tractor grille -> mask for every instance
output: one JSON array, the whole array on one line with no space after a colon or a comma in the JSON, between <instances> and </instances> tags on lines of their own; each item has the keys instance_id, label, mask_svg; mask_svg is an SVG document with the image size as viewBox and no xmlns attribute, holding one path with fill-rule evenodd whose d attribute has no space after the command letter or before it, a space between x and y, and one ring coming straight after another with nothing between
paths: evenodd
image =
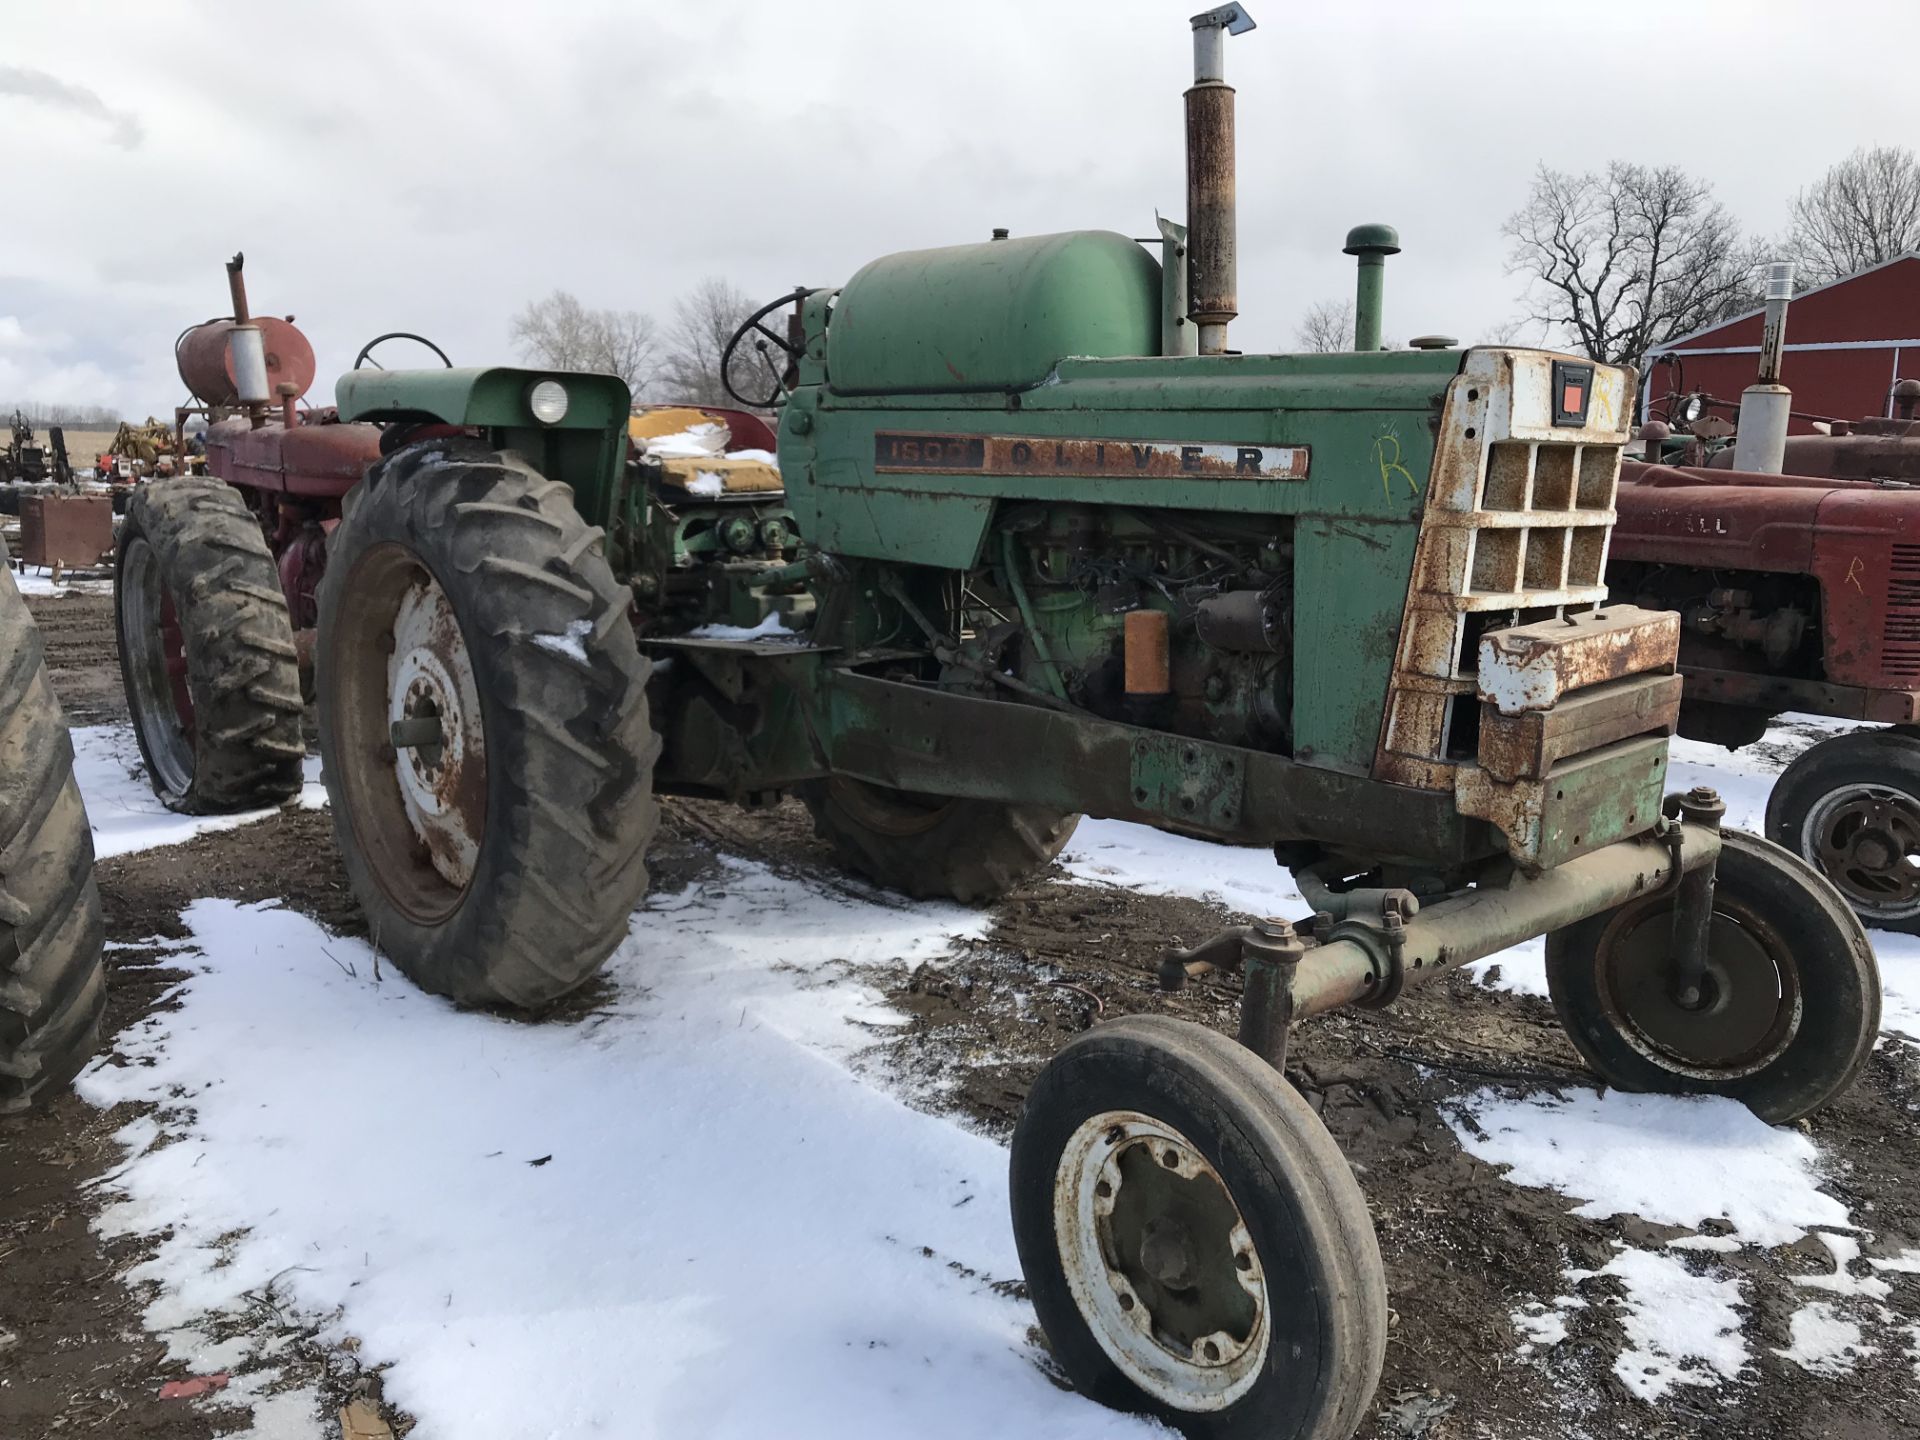
<instances>
[{"instance_id":1,"label":"tractor grille","mask_svg":"<svg viewBox=\"0 0 1920 1440\"><path fill-rule=\"evenodd\" d=\"M1592 423L1576 428L1551 424L1550 356L1534 352L1476 351L1450 387L1439 430L1375 770L1376 777L1430 789L1452 785L1451 765L1472 754L1478 711L1475 670L1479 637L1487 630L1550 618L1571 608L1602 606L1607 597L1604 575L1625 431L1626 377L1619 371L1599 371Z\"/></svg>"},{"instance_id":2,"label":"tractor grille","mask_svg":"<svg viewBox=\"0 0 1920 1440\"><path fill-rule=\"evenodd\" d=\"M1470 690L1479 632L1488 623L1512 624L1517 616L1540 618L1567 606L1601 604L1606 598L1604 574L1621 446L1544 441L1501 440L1469 450L1452 487L1436 486L1428 506L1425 526L1433 542L1416 562L1415 603L1409 615L1412 644L1403 647L1401 666L1438 683L1441 694Z\"/></svg>"},{"instance_id":3,"label":"tractor grille","mask_svg":"<svg viewBox=\"0 0 1920 1440\"><path fill-rule=\"evenodd\" d=\"M1619 447L1502 441L1490 445L1479 510L1471 529L1473 556L1466 589L1477 609L1520 608L1597 599L1583 592L1601 586L1619 457Z\"/></svg>"},{"instance_id":4,"label":"tractor grille","mask_svg":"<svg viewBox=\"0 0 1920 1440\"><path fill-rule=\"evenodd\" d=\"M1484 465L1462 473L1452 498L1437 486L1425 519L1433 544L1416 563L1416 592L1400 654L1402 689L1391 702L1386 740L1388 750L1440 759L1473 744L1465 725L1477 714L1473 677L1482 630L1551 617L1570 607L1605 603L1604 574L1621 453L1620 445L1507 439L1484 445Z\"/></svg>"},{"instance_id":5,"label":"tractor grille","mask_svg":"<svg viewBox=\"0 0 1920 1440\"><path fill-rule=\"evenodd\" d=\"M1887 678L1905 681L1920 680L1920 545L1895 543L1892 548L1887 587L1887 604L1882 637L1882 664Z\"/></svg>"}]
</instances>

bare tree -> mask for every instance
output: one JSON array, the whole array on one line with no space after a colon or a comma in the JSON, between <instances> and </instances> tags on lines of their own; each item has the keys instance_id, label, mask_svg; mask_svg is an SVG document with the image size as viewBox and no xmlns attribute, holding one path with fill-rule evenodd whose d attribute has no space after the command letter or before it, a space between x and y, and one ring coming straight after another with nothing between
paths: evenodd
<instances>
[{"instance_id":1,"label":"bare tree","mask_svg":"<svg viewBox=\"0 0 1920 1440\"><path fill-rule=\"evenodd\" d=\"M1847 159L1829 169L1815 184L1800 191L1793 201L1785 249L1798 268L1797 280L1804 285L1820 285L1920 249L1920 162L1911 150L1888 147L1855 150Z\"/></svg>"},{"instance_id":2,"label":"bare tree","mask_svg":"<svg viewBox=\"0 0 1920 1440\"><path fill-rule=\"evenodd\" d=\"M1712 195L1710 186L1671 166L1651 167L1613 161L1604 175L1569 175L1541 166L1526 205L1507 220L1502 231L1512 241L1507 270L1526 276L1527 319L1561 335L1593 359L1610 364L1639 364L1650 348L1700 329L1756 303L1762 247L1743 238L1735 220Z\"/></svg>"},{"instance_id":3,"label":"bare tree","mask_svg":"<svg viewBox=\"0 0 1920 1440\"><path fill-rule=\"evenodd\" d=\"M75 429L94 429L113 428L120 423L121 413L111 407L100 405L36 401L12 402L0 401L0 436L4 436L4 423L17 411L25 422L39 430L54 425Z\"/></svg>"},{"instance_id":4,"label":"bare tree","mask_svg":"<svg viewBox=\"0 0 1920 1440\"><path fill-rule=\"evenodd\" d=\"M664 398L698 404L732 405L738 403L727 393L721 373L721 358L727 341L755 305L725 279L711 276L702 280L691 293L676 302L674 318L667 334L665 357L661 369L661 392ZM758 354L745 342L734 363L736 380L764 393L772 380ZM773 365L784 368L785 356L775 351L770 357Z\"/></svg>"},{"instance_id":5,"label":"bare tree","mask_svg":"<svg viewBox=\"0 0 1920 1440\"><path fill-rule=\"evenodd\" d=\"M1511 317L1486 327L1476 344L1494 346L1515 346L1526 347L1530 342L1523 337L1529 326L1535 322L1525 317Z\"/></svg>"},{"instance_id":6,"label":"bare tree","mask_svg":"<svg viewBox=\"0 0 1920 1440\"><path fill-rule=\"evenodd\" d=\"M1352 350L1354 336L1354 303L1351 299L1321 301L1310 306L1295 331L1296 344L1302 353L1331 353Z\"/></svg>"},{"instance_id":7,"label":"bare tree","mask_svg":"<svg viewBox=\"0 0 1920 1440\"><path fill-rule=\"evenodd\" d=\"M651 316L639 311L588 308L568 291L556 290L544 299L528 303L511 321L510 337L522 355L554 369L591 371L619 375L637 397L655 380L660 348L656 323Z\"/></svg>"}]
</instances>

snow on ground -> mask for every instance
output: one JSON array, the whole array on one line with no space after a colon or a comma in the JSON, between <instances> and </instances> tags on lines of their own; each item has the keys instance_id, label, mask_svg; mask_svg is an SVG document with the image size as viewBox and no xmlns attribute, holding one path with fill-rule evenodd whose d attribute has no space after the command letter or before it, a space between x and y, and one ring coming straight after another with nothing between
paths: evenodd
<instances>
[{"instance_id":1,"label":"snow on ground","mask_svg":"<svg viewBox=\"0 0 1920 1440\"><path fill-rule=\"evenodd\" d=\"M58 583L54 582L51 570L35 568L17 570L13 572L15 582L22 596L45 597L71 594L112 595L113 583L110 577L88 578L73 578L64 574Z\"/></svg>"},{"instance_id":2,"label":"snow on ground","mask_svg":"<svg viewBox=\"0 0 1920 1440\"><path fill-rule=\"evenodd\" d=\"M1858 1324L1839 1315L1831 1304L1816 1301L1795 1312L1790 1321L1790 1346L1774 1352L1817 1375L1835 1377L1850 1371L1859 1360L1876 1353L1877 1347L1864 1341Z\"/></svg>"},{"instance_id":3,"label":"snow on ground","mask_svg":"<svg viewBox=\"0 0 1920 1440\"><path fill-rule=\"evenodd\" d=\"M1881 1347L1865 1337L1870 1330L1896 1344L1902 1328L1885 1275L1920 1267L1920 1250L1871 1260L1856 1274L1869 1233L1840 1200L1826 1192L1821 1152L1800 1130L1767 1126L1731 1100L1586 1091L1515 1096L1484 1089L1460 1098L1448 1116L1464 1149L1504 1170L1512 1184L1553 1190L1576 1202L1571 1213L1594 1217L1629 1216L1695 1231L1657 1247L1618 1245L1614 1258L1597 1270L1565 1269L1567 1293L1551 1302L1525 1304L1512 1315L1522 1358L1549 1353L1569 1336L1567 1316L1590 1306L1617 1317L1628 1342L1612 1366L1618 1379L1643 1401L1658 1402L1674 1385L1710 1385L1737 1378L1752 1358L1742 1335L1741 1312L1749 1306L1746 1281L1729 1259L1743 1253L1761 1258L1763 1272L1781 1272L1772 1252L1814 1235L1828 1252L1832 1270L1803 1275L1786 1266L1790 1286L1809 1294L1791 1317L1791 1344L1773 1352L1824 1378L1840 1375ZM1579 1291L1605 1276L1621 1288Z\"/></svg>"},{"instance_id":4,"label":"snow on ground","mask_svg":"<svg viewBox=\"0 0 1920 1440\"><path fill-rule=\"evenodd\" d=\"M850 1432L925 1436L1146 1434L1146 1427L1054 1388L1026 1346L1031 1310L993 1288L1019 1276L1007 1220L1004 1150L870 1087L837 1062L898 1017L848 971L875 962L916 963L986 929L987 916L947 905L897 906L824 894L741 861L637 914L597 1009L576 1023L529 1024L460 1011L374 966L373 952L284 909L200 900L184 916L198 950L169 957L192 974L165 1010L121 1037L125 1065L97 1064L80 1083L92 1102L152 1101L161 1111L130 1126L105 1230L160 1236L158 1254L131 1277L161 1287L149 1323L170 1330L270 1286L280 1305L321 1320L327 1338L358 1337L364 1364L392 1363L385 1394L420 1420L420 1439L599 1435L844 1436Z\"/></svg>"},{"instance_id":5,"label":"snow on ground","mask_svg":"<svg viewBox=\"0 0 1920 1440\"><path fill-rule=\"evenodd\" d=\"M856 968L933 959L987 923L977 912L831 896L738 860L723 873L639 912L597 1010L574 1023L530 1025L457 1010L376 969L370 950L282 909L200 900L185 915L194 939L169 958L192 973L164 1010L120 1038L125 1064L98 1063L81 1082L96 1104L147 1099L160 1111L127 1127L107 1228L161 1237L157 1257L134 1276L159 1286L149 1321L198 1365L238 1363L201 1333L206 1319L264 1292L388 1370L387 1395L422 1420L419 1436L845 1433L850 1414L875 1433L1080 1435L1145 1431L1047 1384L1024 1343L1031 1312L993 1287L1018 1275L1006 1221L1004 1152L988 1140L905 1106L847 1068L874 1028L899 1022ZM1460 1143L1522 1185L1562 1192L1583 1215L1627 1215L1699 1231L1662 1246L1624 1244L1598 1271L1567 1269L1565 1295L1515 1300L1522 1355L1551 1356L1582 1311L1616 1317L1626 1340L1615 1373L1642 1400L1739 1376L1753 1360L1740 1331L1744 1281L1731 1261L1816 1233L1832 1257L1831 1273L1792 1276L1807 1293L1779 1355L1820 1375L1840 1374L1876 1349L1914 1349L1885 1307L1886 1275L1920 1268L1920 1251L1859 1265L1861 1226L1823 1185L1820 1152L1800 1131L1767 1128L1733 1103L1572 1090L1550 1096L1473 1092L1455 1107ZM1118 822L1087 820L1061 857L1073 880L1208 898L1243 913L1300 915L1304 902L1266 850L1222 847ZM175 817L150 797L126 726L76 730L81 779L104 855L255 819ZM1807 738L1802 728L1749 755L1677 743L1672 784L1715 783L1735 823L1756 826L1781 753ZM1920 940L1874 934L1888 983L1887 1026L1920 1038ZM1482 964L1487 982L1543 991L1539 940ZM254 1415L277 1436L321 1433L288 1417L311 1396Z\"/></svg>"},{"instance_id":6,"label":"snow on ground","mask_svg":"<svg viewBox=\"0 0 1920 1440\"><path fill-rule=\"evenodd\" d=\"M1920 937L1873 929L1870 934L1882 981L1882 1028L1884 1032L1896 1032L1920 1042Z\"/></svg>"},{"instance_id":7,"label":"snow on ground","mask_svg":"<svg viewBox=\"0 0 1920 1440\"><path fill-rule=\"evenodd\" d=\"M179 843L205 831L237 827L276 813L270 809L218 816L189 816L170 811L161 804L150 786L132 727L126 723L70 728L75 754L75 773L87 807L97 858L103 859L139 850ZM320 780L318 756L309 756L305 764L305 782L298 803L307 808L319 808L327 802Z\"/></svg>"},{"instance_id":8,"label":"snow on ground","mask_svg":"<svg viewBox=\"0 0 1920 1440\"><path fill-rule=\"evenodd\" d=\"M1567 1337L1567 1316L1574 1310L1603 1305L1619 1319L1628 1342L1614 1369L1631 1393L1654 1402L1675 1385L1712 1385L1739 1375L1750 1359L1741 1332L1742 1281L1714 1256L1772 1248L1816 1232L1834 1256L1834 1272L1795 1280L1848 1299L1847 1313L1813 1296L1793 1317L1793 1344L1777 1353L1825 1377L1841 1373L1875 1348L1862 1338L1861 1318L1889 1336L1898 1333L1885 1282L1849 1273L1861 1244L1849 1233L1857 1224L1842 1202L1825 1192L1819 1150L1799 1131L1769 1127L1731 1101L1576 1091L1514 1098L1486 1090L1465 1098L1452 1118L1463 1147L1490 1163L1506 1166L1512 1183L1565 1193L1583 1216L1625 1215L1678 1226L1707 1228L1660 1251L1625 1247L1600 1271L1567 1270L1569 1293L1549 1302L1523 1300L1512 1316L1523 1355L1546 1354ZM1208 899L1237 911L1298 917L1306 907L1287 876L1264 850L1222 847L1120 822L1083 821L1060 859L1074 879ZM1760 832L1772 781L1800 747L1853 726L1816 717L1785 718L1759 747L1736 753L1682 739L1673 742L1669 789L1712 784L1728 802L1728 824ZM1883 1030L1920 1040L1920 938L1875 931L1870 933L1883 974ZM1537 938L1467 968L1485 983L1545 997L1544 940ZM1618 1283L1585 1299L1573 1290L1602 1276ZM1905 1258L1868 1262L1876 1272L1902 1269ZM1920 1373L1920 1328L1910 1346Z\"/></svg>"},{"instance_id":9,"label":"snow on ground","mask_svg":"<svg viewBox=\"0 0 1920 1440\"><path fill-rule=\"evenodd\" d=\"M1234 911L1297 918L1307 910L1287 871L1278 866L1270 850L1250 847L1229 847L1167 833L1129 822L1083 818L1059 858L1064 870L1077 881L1123 887L1151 894L1188 896L1211 901Z\"/></svg>"},{"instance_id":10,"label":"snow on ground","mask_svg":"<svg viewBox=\"0 0 1920 1440\"><path fill-rule=\"evenodd\" d=\"M1487 1163L1511 1167L1507 1177L1516 1184L1556 1190L1582 1202L1573 1212L1585 1216L1637 1215L1656 1223L1697 1228L1712 1220L1714 1232L1764 1246L1791 1244L1812 1227L1849 1224L1847 1207L1819 1189L1818 1154L1811 1140L1795 1129L1770 1127L1737 1102L1709 1097L1676 1097L1579 1090L1513 1099L1483 1089L1464 1099L1460 1109L1473 1123L1456 1125L1463 1147Z\"/></svg>"},{"instance_id":11,"label":"snow on ground","mask_svg":"<svg viewBox=\"0 0 1920 1440\"><path fill-rule=\"evenodd\" d=\"M1604 1276L1618 1278L1626 1289L1619 1313L1628 1344L1615 1361L1613 1372L1632 1393L1648 1403L1658 1402L1676 1385L1709 1386L1738 1377L1748 1362L1748 1351L1741 1332L1741 1290L1737 1281L1692 1273L1677 1257L1623 1246L1607 1264L1596 1271L1568 1270L1567 1279L1574 1283Z\"/></svg>"}]
</instances>

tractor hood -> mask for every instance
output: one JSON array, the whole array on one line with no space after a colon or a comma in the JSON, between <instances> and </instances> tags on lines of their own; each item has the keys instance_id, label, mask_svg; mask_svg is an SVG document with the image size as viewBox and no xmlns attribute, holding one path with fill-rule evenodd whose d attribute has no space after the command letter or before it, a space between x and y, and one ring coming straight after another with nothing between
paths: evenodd
<instances>
[{"instance_id":1,"label":"tractor hood","mask_svg":"<svg viewBox=\"0 0 1920 1440\"><path fill-rule=\"evenodd\" d=\"M615 427L624 431L631 405L631 392L619 377L604 374L502 367L407 370L355 370L341 376L335 386L341 420L436 422L451 425L579 430ZM533 415L530 397L534 386L546 381L558 382L568 392L567 412L557 421L543 426Z\"/></svg>"}]
</instances>

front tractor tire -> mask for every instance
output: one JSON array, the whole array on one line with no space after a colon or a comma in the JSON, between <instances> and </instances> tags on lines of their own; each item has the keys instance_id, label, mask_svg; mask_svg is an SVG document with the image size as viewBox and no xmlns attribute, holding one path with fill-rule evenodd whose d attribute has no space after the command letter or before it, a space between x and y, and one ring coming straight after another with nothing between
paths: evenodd
<instances>
[{"instance_id":1,"label":"front tractor tire","mask_svg":"<svg viewBox=\"0 0 1920 1440\"><path fill-rule=\"evenodd\" d=\"M5 563L5 548L0 544L0 1116L24 1111L72 1078L95 1050L106 996L101 959L104 931L94 876L91 831L73 771L73 750L64 719L44 668L42 640Z\"/></svg>"},{"instance_id":2,"label":"front tractor tire","mask_svg":"<svg viewBox=\"0 0 1920 1440\"><path fill-rule=\"evenodd\" d=\"M276 565L257 520L236 490L215 478L183 477L139 485L119 531L115 578L116 627L124 688L150 782L164 804L184 813L215 814L277 806L298 793L302 782L303 708L294 640Z\"/></svg>"},{"instance_id":3,"label":"front tractor tire","mask_svg":"<svg viewBox=\"0 0 1920 1440\"><path fill-rule=\"evenodd\" d=\"M1831 884L1791 853L1756 835L1724 829L1717 865L1704 992L1696 1004L1682 1005L1672 986L1672 893L1654 895L1586 919L1546 937L1546 970L1551 1000L1568 1036L1595 1072L1612 1085L1630 1091L1720 1095L1739 1100L1770 1124L1792 1121L1821 1109L1849 1087L1865 1064L1878 1035L1882 995L1876 963L1864 929Z\"/></svg>"},{"instance_id":4,"label":"front tractor tire","mask_svg":"<svg viewBox=\"0 0 1920 1440\"><path fill-rule=\"evenodd\" d=\"M627 615L630 598L603 558L602 533L577 514L569 488L475 442L431 440L398 450L368 473L335 532L319 596L318 699L323 766L340 854L377 946L423 988L469 1003L538 1009L587 981L627 934L628 918L647 888L646 851L658 818L650 784L660 744L650 725L645 689L648 673Z\"/></svg>"},{"instance_id":5,"label":"front tractor tire","mask_svg":"<svg viewBox=\"0 0 1920 1440\"><path fill-rule=\"evenodd\" d=\"M1789 765L1774 786L1766 810L1767 837L1796 853L1825 875L1867 925L1907 933L1920 933L1920 739L1908 731L1864 730L1832 737L1808 748Z\"/></svg>"},{"instance_id":6,"label":"front tractor tire","mask_svg":"<svg viewBox=\"0 0 1920 1440\"><path fill-rule=\"evenodd\" d=\"M1028 805L935 796L891 789L840 775L798 786L798 794L812 814L816 833L832 846L842 865L878 885L917 898L945 898L976 905L995 901L1051 863L1072 835L1080 817Z\"/></svg>"},{"instance_id":7,"label":"front tractor tire","mask_svg":"<svg viewBox=\"0 0 1920 1440\"><path fill-rule=\"evenodd\" d=\"M1199 1440L1348 1440L1365 1415L1382 1368L1389 1317L1384 1272L1365 1198L1334 1141L1307 1103L1252 1051L1203 1026L1162 1016L1134 1015L1100 1024L1067 1044L1035 1079L1011 1143L1009 1188L1015 1239L1030 1296L1056 1360L1080 1392L1111 1407L1147 1413Z\"/></svg>"}]
</instances>

